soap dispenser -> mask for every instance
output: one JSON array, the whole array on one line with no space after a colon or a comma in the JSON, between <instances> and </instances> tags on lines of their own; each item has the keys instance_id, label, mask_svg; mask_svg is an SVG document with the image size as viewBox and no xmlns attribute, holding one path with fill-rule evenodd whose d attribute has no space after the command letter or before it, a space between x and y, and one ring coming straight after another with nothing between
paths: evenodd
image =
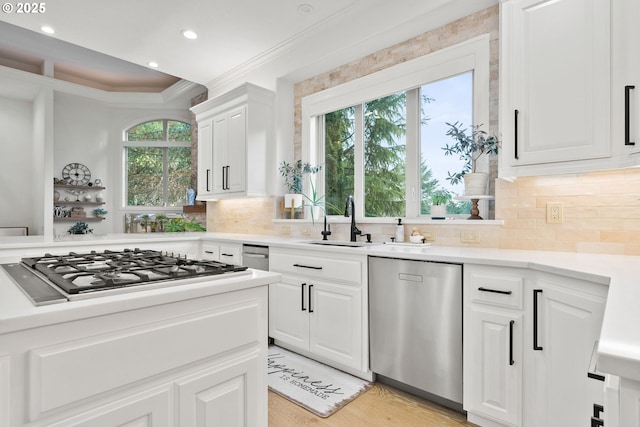
<instances>
[{"instance_id":1,"label":"soap dispenser","mask_svg":"<svg viewBox=\"0 0 640 427\"><path fill-rule=\"evenodd\" d=\"M403 220L399 218L397 219L398 223L396 227L395 237L395 241L398 242L404 242L404 226L401 221Z\"/></svg>"}]
</instances>

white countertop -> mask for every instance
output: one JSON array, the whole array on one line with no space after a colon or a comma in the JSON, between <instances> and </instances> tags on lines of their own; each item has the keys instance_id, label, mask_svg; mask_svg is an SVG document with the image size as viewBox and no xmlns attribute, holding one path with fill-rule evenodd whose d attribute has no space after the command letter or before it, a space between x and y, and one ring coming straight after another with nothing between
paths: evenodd
<instances>
[{"instance_id":1,"label":"white countertop","mask_svg":"<svg viewBox=\"0 0 640 427\"><path fill-rule=\"evenodd\" d=\"M206 233L169 233L127 234L103 236L71 236L57 240L45 239L40 236L0 238L0 254L14 253L19 259L21 253L46 248L55 248L60 252L76 246L88 246L97 247L101 244L116 244L129 245L146 242L215 240L221 242L248 243L267 245L274 247L290 247L327 252L346 253L448 262L467 263L532 269L566 276L610 286L599 345L598 370L640 381L640 309L640 257L626 256L482 248L427 246L400 246L376 244L357 248L333 246L311 245L303 239L277 236ZM140 305L143 296L136 292L106 298L99 304L95 302L101 298L64 304L34 308L15 286L4 286L4 282L12 280L2 273L0 277L0 333L10 328L10 324L25 316L65 318L69 315L80 316L93 310L108 310L117 307ZM175 298L180 295L194 297L199 293L230 290L235 285L224 280L219 282L216 289L200 284L187 285L182 292L176 286L153 291L155 300ZM269 273L253 272L253 287L260 283L265 284L274 279ZM75 304L73 314L63 314L68 308L69 304Z\"/></svg>"}]
</instances>

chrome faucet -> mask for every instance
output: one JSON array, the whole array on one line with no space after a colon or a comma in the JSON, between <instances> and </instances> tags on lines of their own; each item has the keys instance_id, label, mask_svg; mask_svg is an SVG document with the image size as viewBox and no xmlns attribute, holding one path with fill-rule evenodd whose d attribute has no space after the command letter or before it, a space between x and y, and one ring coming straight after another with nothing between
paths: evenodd
<instances>
[{"instance_id":1,"label":"chrome faucet","mask_svg":"<svg viewBox=\"0 0 640 427\"><path fill-rule=\"evenodd\" d=\"M363 234L357 227L355 220L355 205L354 201L353 196L349 195L346 200L346 203L344 216L348 218L351 211L351 213L350 242L356 242L357 235Z\"/></svg>"}]
</instances>

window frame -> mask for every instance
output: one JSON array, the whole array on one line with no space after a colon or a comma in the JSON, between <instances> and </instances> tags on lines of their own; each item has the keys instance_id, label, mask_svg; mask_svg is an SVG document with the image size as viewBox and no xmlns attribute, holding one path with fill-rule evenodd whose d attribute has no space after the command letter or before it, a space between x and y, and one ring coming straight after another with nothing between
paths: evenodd
<instances>
[{"instance_id":1,"label":"window frame","mask_svg":"<svg viewBox=\"0 0 640 427\"><path fill-rule=\"evenodd\" d=\"M183 206L167 206L168 190L168 148L191 148L192 141L169 141L168 134L169 127L167 122L180 122L193 126L193 124L186 120L181 118L153 118L151 119L142 121L128 127L123 131L122 150L122 165L123 175L122 198L121 205L124 210L133 212L138 211L170 211L181 210ZM127 149L130 147L139 147L162 148L163 160L163 206L149 205L128 205L128 166ZM144 140L128 141L128 135L129 131L138 126L146 123L163 121L163 140Z\"/></svg>"},{"instance_id":2,"label":"window frame","mask_svg":"<svg viewBox=\"0 0 640 427\"><path fill-rule=\"evenodd\" d=\"M407 91L407 103L419 103L419 96L412 95L418 91L411 91L428 83L469 71L473 71L473 124L489 124L490 44L490 34L484 34L479 36L421 57L398 64L368 75L307 96L301 100L302 120L301 124L302 160L314 164L321 164L324 158L324 129L322 117L327 113L351 106L356 106L356 114L362 114L362 109L357 107L368 101L402 91ZM420 215L419 180L419 129L407 126L407 144L406 159L416 159L410 165L407 161L406 190L406 218L415 219L428 219ZM354 196L356 201L364 199L363 174L357 172L363 168L363 148L361 144L356 144L355 159ZM364 203L356 203L356 218L368 222L388 222L388 218L364 217ZM489 162L484 155L478 166L478 171L489 172ZM324 195L324 174L319 174L315 188ZM412 114L412 108L407 108L407 115ZM419 115L419 108L414 110ZM356 135L360 131L356 127Z\"/></svg>"}]
</instances>

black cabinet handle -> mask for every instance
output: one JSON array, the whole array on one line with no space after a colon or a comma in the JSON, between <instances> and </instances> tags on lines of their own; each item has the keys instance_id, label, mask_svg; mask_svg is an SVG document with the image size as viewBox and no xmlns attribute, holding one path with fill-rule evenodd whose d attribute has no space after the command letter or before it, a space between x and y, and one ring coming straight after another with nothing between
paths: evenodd
<instances>
[{"instance_id":1,"label":"black cabinet handle","mask_svg":"<svg viewBox=\"0 0 640 427\"><path fill-rule=\"evenodd\" d=\"M314 311L312 308L312 289L314 285L309 285L309 289L308 298L309 313L313 313Z\"/></svg>"},{"instance_id":2,"label":"black cabinet handle","mask_svg":"<svg viewBox=\"0 0 640 427\"><path fill-rule=\"evenodd\" d=\"M495 293L499 294L510 295L512 294L512 291L499 290L488 288L483 287L479 287L478 290L478 291L485 292Z\"/></svg>"},{"instance_id":3,"label":"black cabinet handle","mask_svg":"<svg viewBox=\"0 0 640 427\"><path fill-rule=\"evenodd\" d=\"M602 405L596 404L594 402L593 409L593 417L599 418L601 413L604 412L604 409Z\"/></svg>"},{"instance_id":4,"label":"black cabinet handle","mask_svg":"<svg viewBox=\"0 0 640 427\"><path fill-rule=\"evenodd\" d=\"M222 183L222 190L226 190L225 177L225 171L226 167L224 165L222 168L222 177L221 175Z\"/></svg>"},{"instance_id":5,"label":"black cabinet handle","mask_svg":"<svg viewBox=\"0 0 640 427\"><path fill-rule=\"evenodd\" d=\"M514 110L514 157L516 160L519 159L518 150L518 118L519 112L516 108L516 110Z\"/></svg>"},{"instance_id":6,"label":"black cabinet handle","mask_svg":"<svg viewBox=\"0 0 640 427\"><path fill-rule=\"evenodd\" d=\"M509 329L509 364L510 366L514 365L515 362L513 356L513 337L514 325L515 321L514 320L510 320Z\"/></svg>"},{"instance_id":7,"label":"black cabinet handle","mask_svg":"<svg viewBox=\"0 0 640 427\"><path fill-rule=\"evenodd\" d=\"M293 264L294 267L305 268L309 269L322 270L322 267L320 266L311 266L299 264Z\"/></svg>"},{"instance_id":8,"label":"black cabinet handle","mask_svg":"<svg viewBox=\"0 0 640 427\"><path fill-rule=\"evenodd\" d=\"M230 190L229 177L229 173L230 167L228 164L226 167L226 190Z\"/></svg>"},{"instance_id":9,"label":"black cabinet handle","mask_svg":"<svg viewBox=\"0 0 640 427\"><path fill-rule=\"evenodd\" d=\"M207 192L210 191L210 169L206 169L206 190Z\"/></svg>"},{"instance_id":10,"label":"black cabinet handle","mask_svg":"<svg viewBox=\"0 0 640 427\"><path fill-rule=\"evenodd\" d=\"M306 285L306 283L302 283L301 290L301 311L306 311L305 303L304 292Z\"/></svg>"},{"instance_id":11,"label":"black cabinet handle","mask_svg":"<svg viewBox=\"0 0 640 427\"><path fill-rule=\"evenodd\" d=\"M538 345L538 294L543 292L542 289L534 289L533 292L533 351L542 351L543 347Z\"/></svg>"},{"instance_id":12,"label":"black cabinet handle","mask_svg":"<svg viewBox=\"0 0 640 427\"><path fill-rule=\"evenodd\" d=\"M636 88L632 85L626 85L625 88L625 145L635 145L635 142L631 142L630 127L630 92Z\"/></svg>"},{"instance_id":13,"label":"black cabinet handle","mask_svg":"<svg viewBox=\"0 0 640 427\"><path fill-rule=\"evenodd\" d=\"M591 427L597 427L604 426L604 422L602 419L594 417L591 417Z\"/></svg>"}]
</instances>

